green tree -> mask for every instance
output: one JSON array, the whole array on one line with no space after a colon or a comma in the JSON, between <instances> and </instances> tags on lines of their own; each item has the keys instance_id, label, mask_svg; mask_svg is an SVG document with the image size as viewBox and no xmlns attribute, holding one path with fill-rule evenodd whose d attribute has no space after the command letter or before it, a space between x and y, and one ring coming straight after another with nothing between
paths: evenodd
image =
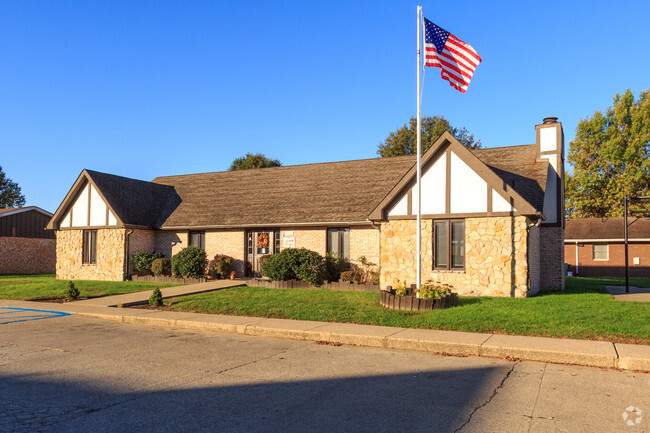
<instances>
[{"instance_id":1,"label":"green tree","mask_svg":"<svg viewBox=\"0 0 650 433\"><path fill-rule=\"evenodd\" d=\"M650 89L641 92L637 101L629 88L623 95L617 93L613 99L614 104L603 113L595 110L594 115L580 121L577 126L575 139L570 142L567 161L572 165L572 171L565 180L566 212L568 217L594 217L623 216L622 200L625 195L650 195Z\"/></svg>"},{"instance_id":2,"label":"green tree","mask_svg":"<svg viewBox=\"0 0 650 433\"><path fill-rule=\"evenodd\" d=\"M25 198L22 194L19 185L8 178L0 165L0 208L8 208L25 206Z\"/></svg>"},{"instance_id":3,"label":"green tree","mask_svg":"<svg viewBox=\"0 0 650 433\"><path fill-rule=\"evenodd\" d=\"M257 153L257 154L246 153L246 155L242 157L235 159L232 163L229 169L230 171L237 170L241 170L257 168L276 167L282 165L280 161L278 160L267 158L265 155Z\"/></svg>"},{"instance_id":4,"label":"green tree","mask_svg":"<svg viewBox=\"0 0 650 433\"><path fill-rule=\"evenodd\" d=\"M453 127L443 116L424 116L421 120L421 143L422 153L426 152L445 131L449 131L462 144L469 149L477 149L481 147L481 141L474 141L474 135L470 133L465 127L457 128ZM408 125L406 124L394 132L390 132L387 138L378 145L377 153L382 157L388 157L410 155L415 155L417 150L416 134L417 122L414 116L410 118Z\"/></svg>"}]
</instances>

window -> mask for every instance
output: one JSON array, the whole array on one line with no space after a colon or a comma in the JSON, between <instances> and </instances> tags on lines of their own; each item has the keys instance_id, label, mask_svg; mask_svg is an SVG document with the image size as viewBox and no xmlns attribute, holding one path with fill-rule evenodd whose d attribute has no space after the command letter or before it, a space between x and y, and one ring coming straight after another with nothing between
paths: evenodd
<instances>
[{"instance_id":1,"label":"window","mask_svg":"<svg viewBox=\"0 0 650 433\"><path fill-rule=\"evenodd\" d=\"M82 263L85 264L96 264L97 246L97 230L83 230L83 245L82 252L83 256Z\"/></svg>"},{"instance_id":2,"label":"window","mask_svg":"<svg viewBox=\"0 0 650 433\"><path fill-rule=\"evenodd\" d=\"M273 235L274 241L274 249L273 253L276 254L280 252L280 230L275 230Z\"/></svg>"},{"instance_id":3,"label":"window","mask_svg":"<svg viewBox=\"0 0 650 433\"><path fill-rule=\"evenodd\" d=\"M464 221L434 221L434 232L433 236L434 254L434 269L460 270L464 269L465 250L464 233Z\"/></svg>"},{"instance_id":4,"label":"window","mask_svg":"<svg viewBox=\"0 0 650 433\"><path fill-rule=\"evenodd\" d=\"M203 249L205 249L205 232L203 231L190 231L189 234L189 244L190 246L194 246Z\"/></svg>"},{"instance_id":5,"label":"window","mask_svg":"<svg viewBox=\"0 0 650 433\"><path fill-rule=\"evenodd\" d=\"M608 244L606 243L595 243L593 246L593 260L596 261L608 261Z\"/></svg>"},{"instance_id":6,"label":"window","mask_svg":"<svg viewBox=\"0 0 650 433\"><path fill-rule=\"evenodd\" d=\"M327 252L338 256L348 260L350 259L350 228L329 228L327 231Z\"/></svg>"}]
</instances>

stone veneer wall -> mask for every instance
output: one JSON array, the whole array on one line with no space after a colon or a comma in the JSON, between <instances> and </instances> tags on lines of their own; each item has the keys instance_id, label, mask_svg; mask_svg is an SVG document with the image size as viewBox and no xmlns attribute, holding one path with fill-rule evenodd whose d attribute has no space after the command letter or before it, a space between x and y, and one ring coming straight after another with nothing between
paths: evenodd
<instances>
[{"instance_id":1,"label":"stone veneer wall","mask_svg":"<svg viewBox=\"0 0 650 433\"><path fill-rule=\"evenodd\" d=\"M122 281L124 276L125 229L97 229L97 251L96 264L82 264L83 238L83 230L57 230L56 249L57 253L56 266L56 278L70 280L89 280Z\"/></svg>"},{"instance_id":2,"label":"stone veneer wall","mask_svg":"<svg viewBox=\"0 0 650 433\"><path fill-rule=\"evenodd\" d=\"M0 237L0 274L31 274L54 273L56 266L56 239L45 239L14 237Z\"/></svg>"},{"instance_id":3,"label":"stone veneer wall","mask_svg":"<svg viewBox=\"0 0 650 433\"><path fill-rule=\"evenodd\" d=\"M540 245L541 291L562 291L565 285L564 246L564 228L560 227L549 227L542 225L540 227Z\"/></svg>"},{"instance_id":4,"label":"stone veneer wall","mask_svg":"<svg viewBox=\"0 0 650 433\"><path fill-rule=\"evenodd\" d=\"M527 250L528 244L527 217L486 217L465 219L465 271L437 271L432 269L432 220L422 220L422 282L430 279L451 284L460 295L506 296L526 297L528 293L528 261ZM408 285L416 282L416 220L396 220L382 223L381 232L380 283L382 288L396 284L397 280L406 281Z\"/></svg>"},{"instance_id":5,"label":"stone veneer wall","mask_svg":"<svg viewBox=\"0 0 650 433\"><path fill-rule=\"evenodd\" d=\"M245 277L244 257L245 247L245 230L239 230L231 230L209 231L205 231L205 247L208 260L212 260L216 254L232 256L234 260L233 265L237 277Z\"/></svg>"}]
</instances>

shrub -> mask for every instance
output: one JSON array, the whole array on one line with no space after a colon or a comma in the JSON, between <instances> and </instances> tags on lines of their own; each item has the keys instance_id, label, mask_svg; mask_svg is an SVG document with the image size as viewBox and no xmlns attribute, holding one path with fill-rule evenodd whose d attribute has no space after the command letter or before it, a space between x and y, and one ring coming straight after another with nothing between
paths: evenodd
<instances>
[{"instance_id":1,"label":"shrub","mask_svg":"<svg viewBox=\"0 0 650 433\"><path fill-rule=\"evenodd\" d=\"M263 255L258 258L258 260L260 272L263 276L265 275L263 270L263 266L266 261L273 255L270 254L266 254L268 255Z\"/></svg>"},{"instance_id":2,"label":"shrub","mask_svg":"<svg viewBox=\"0 0 650 433\"><path fill-rule=\"evenodd\" d=\"M399 280L397 280L397 283L394 288L395 290L395 294L399 296L407 296L408 291L407 288L406 281L402 282Z\"/></svg>"},{"instance_id":3,"label":"shrub","mask_svg":"<svg viewBox=\"0 0 650 433\"><path fill-rule=\"evenodd\" d=\"M207 271L207 275L212 278L217 278L222 279L229 278L230 274L232 270L232 263L234 259L232 257L225 255L215 255L213 260L208 263Z\"/></svg>"},{"instance_id":4,"label":"shrub","mask_svg":"<svg viewBox=\"0 0 650 433\"><path fill-rule=\"evenodd\" d=\"M204 250L194 246L188 246L172 257L171 263L172 273L177 277L203 278L207 264L207 256Z\"/></svg>"},{"instance_id":5,"label":"shrub","mask_svg":"<svg viewBox=\"0 0 650 433\"><path fill-rule=\"evenodd\" d=\"M451 285L438 282L434 282L429 280L420 286L419 292L419 298L423 299L438 298L446 295L451 293L453 288Z\"/></svg>"},{"instance_id":6,"label":"shrub","mask_svg":"<svg viewBox=\"0 0 650 433\"><path fill-rule=\"evenodd\" d=\"M334 281L338 281L341 277L342 272L343 272L350 267L349 261L344 258L336 256L331 253L327 253L324 260L324 270L323 268L324 275L324 279L330 282Z\"/></svg>"},{"instance_id":7,"label":"shrub","mask_svg":"<svg viewBox=\"0 0 650 433\"><path fill-rule=\"evenodd\" d=\"M262 266L263 274L273 281L278 280L300 279L313 285L320 285L322 282L323 266L323 259L317 252L302 248L298 249L294 248L288 248L268 258Z\"/></svg>"},{"instance_id":8,"label":"shrub","mask_svg":"<svg viewBox=\"0 0 650 433\"><path fill-rule=\"evenodd\" d=\"M152 261L151 267L151 272L156 276L164 275L165 276L171 276L172 272L171 267L171 260L167 258L157 258Z\"/></svg>"},{"instance_id":9,"label":"shrub","mask_svg":"<svg viewBox=\"0 0 650 433\"><path fill-rule=\"evenodd\" d=\"M157 286L153 291L152 295L149 299L149 304L153 306L162 306L163 304L163 300L162 295L160 290Z\"/></svg>"},{"instance_id":10,"label":"shrub","mask_svg":"<svg viewBox=\"0 0 650 433\"><path fill-rule=\"evenodd\" d=\"M358 269L354 269L340 273L340 280L345 281L360 283L362 279L362 276Z\"/></svg>"},{"instance_id":11,"label":"shrub","mask_svg":"<svg viewBox=\"0 0 650 433\"><path fill-rule=\"evenodd\" d=\"M64 296L68 299L76 299L80 296L80 292L78 288L76 288L73 282L69 281L67 285L67 287L64 293Z\"/></svg>"},{"instance_id":12,"label":"shrub","mask_svg":"<svg viewBox=\"0 0 650 433\"><path fill-rule=\"evenodd\" d=\"M151 253L143 251L138 251L132 255L131 258L132 259L135 271L142 271L144 270L151 271L152 263L155 259L163 257L160 253Z\"/></svg>"}]
</instances>

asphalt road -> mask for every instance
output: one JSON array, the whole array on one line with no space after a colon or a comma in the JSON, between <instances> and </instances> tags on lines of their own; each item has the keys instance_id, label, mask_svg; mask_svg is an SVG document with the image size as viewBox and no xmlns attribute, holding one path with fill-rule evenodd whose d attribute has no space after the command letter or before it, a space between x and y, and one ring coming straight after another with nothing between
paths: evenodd
<instances>
[{"instance_id":1,"label":"asphalt road","mask_svg":"<svg viewBox=\"0 0 650 433\"><path fill-rule=\"evenodd\" d=\"M309 342L137 326L75 316L51 317L44 315L4 311L0 319L0 431L5 432L140 432L149 431L164 432L195 431L216 432L539 432L555 431L586 432L650 432L650 374L582 367L468 357L444 357L414 352L325 345ZM629 407L641 409L642 413L626 411Z\"/></svg>"}]
</instances>

